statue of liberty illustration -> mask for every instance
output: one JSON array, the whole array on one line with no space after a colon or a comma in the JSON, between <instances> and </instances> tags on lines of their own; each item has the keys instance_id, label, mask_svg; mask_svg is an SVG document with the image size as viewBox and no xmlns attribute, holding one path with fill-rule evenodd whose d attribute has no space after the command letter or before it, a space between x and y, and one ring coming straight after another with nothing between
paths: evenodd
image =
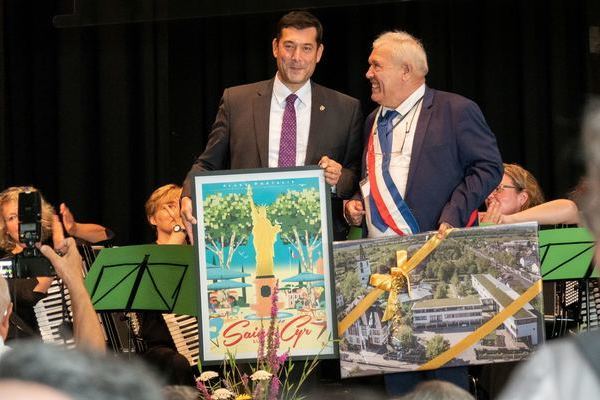
<instances>
[{"instance_id":1,"label":"statue of liberty illustration","mask_svg":"<svg viewBox=\"0 0 600 400\"><path fill-rule=\"evenodd\" d=\"M281 231L280 225L272 223L268 218L266 206L256 206L253 199L251 185L248 185L247 192L251 209L253 243L256 255L256 275L254 283L255 288L256 302L251 307L256 313L257 317L263 318L270 317L271 309L271 296L274 286L277 285L278 280L274 272L274 245L278 235Z\"/></svg>"}]
</instances>

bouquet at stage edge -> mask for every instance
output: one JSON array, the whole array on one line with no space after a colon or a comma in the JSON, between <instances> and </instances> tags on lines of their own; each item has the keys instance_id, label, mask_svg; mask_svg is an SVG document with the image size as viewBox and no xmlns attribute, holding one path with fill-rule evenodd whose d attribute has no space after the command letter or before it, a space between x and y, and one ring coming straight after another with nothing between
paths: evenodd
<instances>
[{"instance_id":1,"label":"bouquet at stage edge","mask_svg":"<svg viewBox=\"0 0 600 400\"><path fill-rule=\"evenodd\" d=\"M317 355L311 360L306 360L300 377L297 382L290 382L290 376L294 366L288 356L288 352L277 355L280 343L278 321L278 288L275 284L271 299L271 310L270 321L267 331L261 326L258 337L259 345L256 365L251 367L252 371L250 375L241 371L235 359L235 354L227 353L226 358L223 362L222 377L215 371L204 371L196 381L201 399L206 400L228 399L237 400L275 400L280 399L299 400L304 397L298 391L306 379L319 363Z\"/></svg>"}]
</instances>

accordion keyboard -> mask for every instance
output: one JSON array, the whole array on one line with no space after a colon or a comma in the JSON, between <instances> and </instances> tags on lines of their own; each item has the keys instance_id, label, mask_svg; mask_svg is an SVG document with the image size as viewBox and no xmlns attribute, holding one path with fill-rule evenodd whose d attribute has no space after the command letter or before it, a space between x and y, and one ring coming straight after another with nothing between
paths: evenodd
<instances>
[{"instance_id":1,"label":"accordion keyboard","mask_svg":"<svg viewBox=\"0 0 600 400\"><path fill-rule=\"evenodd\" d=\"M189 315L169 314L162 314L178 352L186 358L191 366L197 365L199 356L199 346L198 323L197 318Z\"/></svg>"}]
</instances>

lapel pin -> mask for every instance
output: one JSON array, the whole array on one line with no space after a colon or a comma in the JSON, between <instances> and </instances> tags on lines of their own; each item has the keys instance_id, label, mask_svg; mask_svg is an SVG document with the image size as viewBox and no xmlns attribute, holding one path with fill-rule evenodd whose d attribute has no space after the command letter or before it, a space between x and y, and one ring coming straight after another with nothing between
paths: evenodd
<instances>
[{"instance_id":1,"label":"lapel pin","mask_svg":"<svg viewBox=\"0 0 600 400\"><path fill-rule=\"evenodd\" d=\"M320 105L319 109L320 111L324 111L325 110L325 106L324 105Z\"/></svg>"}]
</instances>

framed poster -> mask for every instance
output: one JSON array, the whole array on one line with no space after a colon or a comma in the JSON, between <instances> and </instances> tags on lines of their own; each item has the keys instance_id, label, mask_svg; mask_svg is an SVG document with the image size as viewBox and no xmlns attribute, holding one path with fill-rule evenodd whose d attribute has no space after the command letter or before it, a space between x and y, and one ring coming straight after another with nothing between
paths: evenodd
<instances>
[{"instance_id":1,"label":"framed poster","mask_svg":"<svg viewBox=\"0 0 600 400\"><path fill-rule=\"evenodd\" d=\"M237 360L254 360L257 356L261 326L266 331L271 322L273 309L278 311L274 320L278 327L279 337L279 354L289 351L291 358L317 356L325 358L337 356L337 349L333 341L336 330L331 266L330 193L321 168L301 167L290 169L271 169L222 171L200 174L194 177L194 210L197 220L194 233L199 277L198 321L199 329L200 360L206 364L222 362L228 353L234 355ZM274 303L275 287L277 298Z\"/></svg>"},{"instance_id":2,"label":"framed poster","mask_svg":"<svg viewBox=\"0 0 600 400\"><path fill-rule=\"evenodd\" d=\"M342 378L400 372L515 361L527 358L544 340L544 325L537 224L527 223L512 225L499 225L477 228L454 229L443 239L437 238L436 232L397 237L357 240L334 243L337 315L340 341L340 365Z\"/></svg>"}]
</instances>

